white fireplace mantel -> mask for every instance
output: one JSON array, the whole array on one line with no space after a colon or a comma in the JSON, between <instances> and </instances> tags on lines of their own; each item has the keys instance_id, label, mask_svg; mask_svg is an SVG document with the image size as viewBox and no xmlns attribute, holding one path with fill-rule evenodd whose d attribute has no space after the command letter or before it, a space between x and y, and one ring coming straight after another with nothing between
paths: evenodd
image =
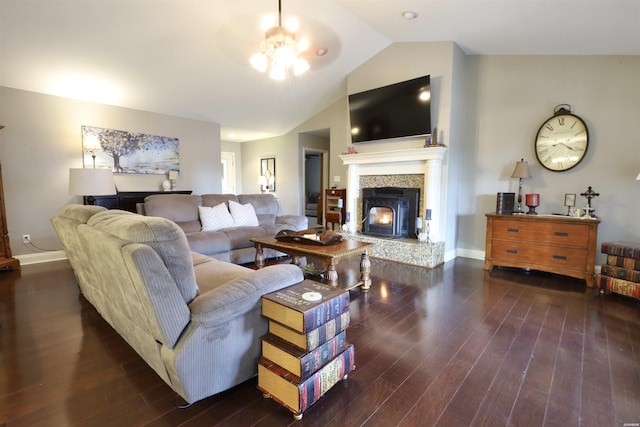
<instances>
[{"instance_id":1,"label":"white fireplace mantel","mask_svg":"<svg viewBox=\"0 0 640 427\"><path fill-rule=\"evenodd\" d=\"M441 241L444 236L444 200L442 163L448 148L440 146L433 147L339 155L339 157L348 168L347 177L347 194L346 206L347 212L357 213L359 193L359 184L360 176L371 175L423 174L424 178L424 186L425 192L424 199L426 208L432 210L432 219L430 223L430 236L433 241Z\"/></svg>"},{"instance_id":2,"label":"white fireplace mantel","mask_svg":"<svg viewBox=\"0 0 640 427\"><path fill-rule=\"evenodd\" d=\"M389 163L434 160L442 161L447 150L447 147L438 146L434 147L409 149L400 150L386 151L352 154L339 155L345 165L358 164Z\"/></svg>"}]
</instances>

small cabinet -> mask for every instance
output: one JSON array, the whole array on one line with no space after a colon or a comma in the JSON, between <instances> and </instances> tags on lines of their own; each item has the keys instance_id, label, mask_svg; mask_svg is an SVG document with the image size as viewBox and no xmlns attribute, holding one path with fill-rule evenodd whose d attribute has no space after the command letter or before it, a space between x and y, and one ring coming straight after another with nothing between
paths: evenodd
<instances>
[{"instance_id":1,"label":"small cabinet","mask_svg":"<svg viewBox=\"0 0 640 427\"><path fill-rule=\"evenodd\" d=\"M330 228L329 224L331 223L331 229L333 229L335 225L338 225L338 229L340 229L342 224L344 224L346 220L346 208L345 204L346 194L346 189L327 189L325 192L325 228L328 229Z\"/></svg>"}]
</instances>

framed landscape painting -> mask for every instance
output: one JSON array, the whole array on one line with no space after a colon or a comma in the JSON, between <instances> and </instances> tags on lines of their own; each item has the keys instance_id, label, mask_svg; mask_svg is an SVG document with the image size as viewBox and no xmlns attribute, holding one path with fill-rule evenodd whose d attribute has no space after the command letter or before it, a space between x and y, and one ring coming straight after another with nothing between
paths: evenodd
<instances>
[{"instance_id":1,"label":"framed landscape painting","mask_svg":"<svg viewBox=\"0 0 640 427\"><path fill-rule=\"evenodd\" d=\"M83 155L85 167L111 168L114 173L147 174L166 174L171 170L179 171L179 138L160 136L110 129L87 126L82 126Z\"/></svg>"}]
</instances>

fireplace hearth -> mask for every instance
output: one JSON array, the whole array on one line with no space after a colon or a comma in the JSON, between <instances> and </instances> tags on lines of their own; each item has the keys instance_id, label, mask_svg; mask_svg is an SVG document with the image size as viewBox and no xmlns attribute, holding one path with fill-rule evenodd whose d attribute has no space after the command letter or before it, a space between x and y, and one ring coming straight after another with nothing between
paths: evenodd
<instances>
[{"instance_id":1,"label":"fireplace hearth","mask_svg":"<svg viewBox=\"0 0 640 427\"><path fill-rule=\"evenodd\" d=\"M363 220L362 232L367 235L390 238L417 238L416 227L416 222L420 198L420 189L412 188L381 187L383 188L363 188Z\"/></svg>"}]
</instances>

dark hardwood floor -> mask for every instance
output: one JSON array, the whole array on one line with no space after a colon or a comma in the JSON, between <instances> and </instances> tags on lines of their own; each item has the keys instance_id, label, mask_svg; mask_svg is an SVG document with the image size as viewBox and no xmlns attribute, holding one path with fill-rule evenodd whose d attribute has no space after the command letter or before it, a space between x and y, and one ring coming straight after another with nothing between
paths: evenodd
<instances>
[{"instance_id":1,"label":"dark hardwood floor","mask_svg":"<svg viewBox=\"0 0 640 427\"><path fill-rule=\"evenodd\" d=\"M301 421L294 422L289 412L257 391L255 379L184 409L177 409L175 395L78 293L72 271L66 261L22 267L22 272L0 272L0 427L33 425L54 426L327 426L623 426L640 424L640 302L616 295L594 296L582 281L543 273L525 274L518 270L496 269L490 274L483 270L481 261L460 258L431 270L372 259L373 286L370 293L351 292L352 323L346 335L355 346L357 369L331 390L305 414ZM352 280L357 276L357 262L346 260L338 267L343 279Z\"/></svg>"}]
</instances>

